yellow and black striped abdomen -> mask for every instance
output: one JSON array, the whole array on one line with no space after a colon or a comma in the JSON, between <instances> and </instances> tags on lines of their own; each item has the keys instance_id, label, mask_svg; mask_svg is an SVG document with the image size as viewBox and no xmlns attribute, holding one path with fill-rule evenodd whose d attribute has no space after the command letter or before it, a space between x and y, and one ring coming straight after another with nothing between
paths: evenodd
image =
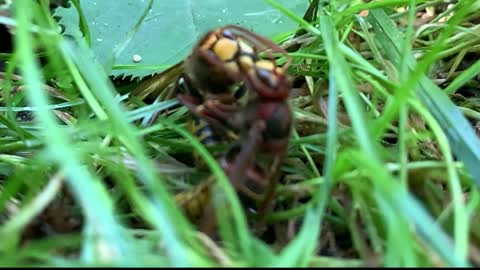
<instances>
[{"instance_id":1,"label":"yellow and black striped abdomen","mask_svg":"<svg viewBox=\"0 0 480 270\"><path fill-rule=\"evenodd\" d=\"M208 123L208 122L204 120L194 116L192 116L190 120L190 129L193 134L198 138L201 143L207 146L211 146L216 145L221 141L220 137L216 134L215 133L213 129Z\"/></svg>"},{"instance_id":2,"label":"yellow and black striped abdomen","mask_svg":"<svg viewBox=\"0 0 480 270\"><path fill-rule=\"evenodd\" d=\"M208 122L202 119L192 115L189 120L189 128L191 132L204 146L209 147L214 146L220 144L222 140L220 136L215 133L214 129L210 126ZM194 161L197 168L206 168L206 165L202 157L194 150L193 155Z\"/></svg>"}]
</instances>

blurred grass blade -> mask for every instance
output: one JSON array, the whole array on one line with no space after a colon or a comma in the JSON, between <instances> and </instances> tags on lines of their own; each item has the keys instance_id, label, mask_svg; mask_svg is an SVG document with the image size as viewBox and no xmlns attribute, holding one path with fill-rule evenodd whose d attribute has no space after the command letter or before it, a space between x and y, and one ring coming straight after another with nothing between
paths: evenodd
<instances>
[{"instance_id":1,"label":"blurred grass blade","mask_svg":"<svg viewBox=\"0 0 480 270\"><path fill-rule=\"evenodd\" d=\"M29 139L33 139L36 137L35 136L26 130L22 128L15 122L14 122L7 118L2 115L0 115L0 123L2 123L7 128L16 132L20 138L24 139L24 140Z\"/></svg>"},{"instance_id":2,"label":"blurred grass blade","mask_svg":"<svg viewBox=\"0 0 480 270\"><path fill-rule=\"evenodd\" d=\"M179 103L176 99L172 99L170 100L166 100L161 102L148 105L139 108L131 111L127 113L128 117L126 121L131 122L144 118L149 117L153 114L158 113L162 111L167 110L173 107Z\"/></svg>"},{"instance_id":3,"label":"blurred grass blade","mask_svg":"<svg viewBox=\"0 0 480 270\"><path fill-rule=\"evenodd\" d=\"M448 138L452 149L457 158L464 162L468 171L478 187L480 187L480 155L480 142L472 128L461 112L442 90L430 80L426 76L422 76L415 91L422 102L429 110L441 126ZM375 31L380 44L381 44L390 60L397 64L403 56L400 55L402 42L400 34L383 10L371 10L368 17ZM413 56L409 56L408 63L410 70L414 68L415 63Z\"/></svg>"},{"instance_id":4,"label":"blurred grass blade","mask_svg":"<svg viewBox=\"0 0 480 270\"><path fill-rule=\"evenodd\" d=\"M444 89L444 93L448 95L453 94L467 82L479 74L480 74L480 60L477 60L475 63L465 70L457 77Z\"/></svg>"},{"instance_id":5,"label":"blurred grass blade","mask_svg":"<svg viewBox=\"0 0 480 270\"><path fill-rule=\"evenodd\" d=\"M305 267L313 256L313 250L316 248L318 236L320 232L320 225L322 220L320 211L323 211L325 203L322 205L315 205L315 207L309 207L305 214L302 227L298 235L282 252L280 257L274 262L272 262L272 267L292 267L296 266L301 267Z\"/></svg>"},{"instance_id":6,"label":"blurred grass blade","mask_svg":"<svg viewBox=\"0 0 480 270\"><path fill-rule=\"evenodd\" d=\"M12 218L2 226L1 231L16 231L17 229L26 227L31 220L42 212L54 198L60 189L62 185L63 173L58 173L51 179L42 192L39 193L30 203L25 206Z\"/></svg>"},{"instance_id":7,"label":"blurred grass blade","mask_svg":"<svg viewBox=\"0 0 480 270\"><path fill-rule=\"evenodd\" d=\"M271 5L271 6L276 8L282 12L286 15L291 19L298 23L307 31L313 33L319 34L319 33L318 29L312 26L311 24L300 17L296 16L295 13L284 7L276 1L274 0L262 0L264 1Z\"/></svg>"},{"instance_id":8,"label":"blurred grass blade","mask_svg":"<svg viewBox=\"0 0 480 270\"><path fill-rule=\"evenodd\" d=\"M464 267L468 265L464 258L459 258L455 256L454 247L450 238L444 233L440 227L431 217L422 205L412 196L408 192L397 180L392 178L384 169L383 164L377 164L366 158L364 154L358 151L353 151L349 154L355 164L366 171L376 172L376 180L374 184L376 184L383 200L391 205L395 211L393 214L401 213L402 217L415 225L415 230L432 249L436 251L447 264L454 266L459 266Z\"/></svg>"},{"instance_id":9,"label":"blurred grass blade","mask_svg":"<svg viewBox=\"0 0 480 270\"><path fill-rule=\"evenodd\" d=\"M223 170L218 163L207 150L204 145L199 142L192 134L172 123L166 124L187 139L192 145L195 151L197 151L209 167L216 179L227 200L227 206L223 205L221 211L232 211L234 226L232 227L228 222L229 220L220 220L219 222L222 229L227 231L228 235L237 236L233 239L223 239L228 240L238 243L239 248L243 253L247 260L253 263L254 254L251 251L251 245L252 243L245 216L238 197L235 192ZM225 216L229 216L229 214L225 212ZM213 191L216 188L212 187ZM224 221L225 225L221 223Z\"/></svg>"},{"instance_id":10,"label":"blurred grass blade","mask_svg":"<svg viewBox=\"0 0 480 270\"><path fill-rule=\"evenodd\" d=\"M369 125L364 112L361 107L361 103L357 91L356 91L349 67L339 48L339 43L334 32L335 29L330 17L322 16L320 19L320 24L321 34L330 64L330 68L335 76L335 82L337 86L343 93L343 97L347 111L351 120L354 131L358 139L358 144L368 156L376 162L381 162L378 156L377 143L371 140L371 135L368 129Z\"/></svg>"},{"instance_id":11,"label":"blurred grass blade","mask_svg":"<svg viewBox=\"0 0 480 270\"><path fill-rule=\"evenodd\" d=\"M333 181L333 171L337 153L337 117L338 95L336 84L336 80L332 70L330 70L328 109L328 121L327 142L326 159L324 169L324 182L319 188L312 199L312 204L308 207L299 236L283 251L279 260L276 266L287 267L285 266L300 267L304 267L308 265L313 255L313 252L317 246L317 242L311 239L317 239L320 232L324 212L329 200L330 191Z\"/></svg>"},{"instance_id":12,"label":"blurred grass blade","mask_svg":"<svg viewBox=\"0 0 480 270\"><path fill-rule=\"evenodd\" d=\"M83 34L86 42L89 47L91 47L91 39L89 27L80 4L79 0L72 0L73 5L74 5L77 10L79 18L79 28L80 30Z\"/></svg>"},{"instance_id":13,"label":"blurred grass blade","mask_svg":"<svg viewBox=\"0 0 480 270\"><path fill-rule=\"evenodd\" d=\"M167 252L171 263L175 266L184 266L189 265L188 256L181 240L181 236L186 239L188 231L188 227L187 222L175 205L171 196L164 185L166 181L157 175L155 173L153 162L148 158L142 146L136 136L135 129L126 121L127 115L121 106L116 100L114 94L113 85L109 82L108 78L82 40L77 40L76 44L64 41L61 45L61 49L66 58L72 58L77 65L81 74L95 93L95 95L103 106L108 117L109 124L112 128L112 135L116 136L131 153L136 160L138 167L139 178L146 186L151 196L152 209L160 218L153 220L157 223L153 225L160 231L163 238L168 246Z\"/></svg>"},{"instance_id":14,"label":"blurred grass blade","mask_svg":"<svg viewBox=\"0 0 480 270\"><path fill-rule=\"evenodd\" d=\"M18 53L20 68L24 76L27 97L32 105L38 108L38 115L39 123L43 128L44 138L48 157L53 160L64 170L67 184L72 188L75 198L79 201L86 219L86 226L92 228L91 232L97 237L95 255L100 255L103 260L129 265L133 258L129 256L132 252L128 247L113 212L113 204L101 181L92 175L82 163L76 152L72 147L66 135L58 125L52 113L48 108L48 98L43 88L42 75L34 54L34 41L30 33L31 23L34 11L29 0L21 0L14 2L17 16L17 25L15 39L16 52ZM4 241L11 234L11 230L5 231L2 227L1 234ZM102 247L102 251L97 249Z\"/></svg>"},{"instance_id":15,"label":"blurred grass blade","mask_svg":"<svg viewBox=\"0 0 480 270\"><path fill-rule=\"evenodd\" d=\"M364 10L370 10L376 8L394 6L399 6L403 4L410 4L408 3L412 0L386 0L382 1L371 1L364 3L353 5L349 7L340 13L336 20L336 23L346 18L348 18ZM418 0L417 3L426 2L425 0Z\"/></svg>"},{"instance_id":16,"label":"blurred grass blade","mask_svg":"<svg viewBox=\"0 0 480 270\"><path fill-rule=\"evenodd\" d=\"M449 239L434 222L428 214L418 202L409 194L404 189L404 192L398 192L403 189L398 182L393 178L383 166L380 158L377 152L377 147L376 142L372 142L367 123L363 116L364 114L360 107L360 103L355 90L353 81L350 70L340 50L331 17L323 16L320 19L321 32L328 58L339 88L343 91L343 99L346 105L348 113L352 120L352 124L359 141L359 146L363 151L360 156L368 156L368 159L356 162L364 169L376 173L372 178L376 186L385 200L392 204L406 218L415 223L427 242L448 262L453 265L466 265L462 258L451 257L451 251L452 247L449 243ZM409 208L405 208L404 205L409 205ZM434 234L430 233L433 231L437 232ZM359 164L364 163L363 167Z\"/></svg>"}]
</instances>

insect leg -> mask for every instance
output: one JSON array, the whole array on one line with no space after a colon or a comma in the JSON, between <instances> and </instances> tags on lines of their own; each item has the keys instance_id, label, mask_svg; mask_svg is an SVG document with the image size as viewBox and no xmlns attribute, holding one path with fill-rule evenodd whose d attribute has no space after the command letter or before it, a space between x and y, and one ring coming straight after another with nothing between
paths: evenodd
<instances>
[{"instance_id":1,"label":"insect leg","mask_svg":"<svg viewBox=\"0 0 480 270\"><path fill-rule=\"evenodd\" d=\"M259 219L257 222L255 232L260 235L264 232L265 228L266 219L270 213L272 205L271 204L281 175L281 167L283 160L284 154L275 157L271 167L269 170L270 171L270 175L268 180L268 184L263 201L261 203L258 210L258 215Z\"/></svg>"},{"instance_id":2,"label":"insect leg","mask_svg":"<svg viewBox=\"0 0 480 270\"><path fill-rule=\"evenodd\" d=\"M210 114L203 104L199 104L197 99L194 97L189 95L179 94L178 93L177 98L191 113L200 118L205 120L206 121L214 128L218 131L223 133L226 132L226 128L224 124L214 117L210 116L211 112Z\"/></svg>"},{"instance_id":3,"label":"insect leg","mask_svg":"<svg viewBox=\"0 0 480 270\"><path fill-rule=\"evenodd\" d=\"M242 186L245 180L246 175L245 173L248 167L252 166L255 156L263 140L262 135L266 127L264 121L256 121L251 127L248 133L246 138L242 144L242 148L237 156L234 161L229 178L231 183L233 187L237 189Z\"/></svg>"},{"instance_id":4,"label":"insect leg","mask_svg":"<svg viewBox=\"0 0 480 270\"><path fill-rule=\"evenodd\" d=\"M234 189L238 191L242 190L247 174L247 170L253 163L254 157L262 141L262 135L265 128L265 123L262 121L256 121L250 129L245 140L243 141L241 150L234 158L233 165L227 174ZM217 219L216 219L214 202L210 199L210 203L206 206L203 218L202 226L202 230L206 235L212 236L214 232L213 231L217 224Z\"/></svg>"}]
</instances>

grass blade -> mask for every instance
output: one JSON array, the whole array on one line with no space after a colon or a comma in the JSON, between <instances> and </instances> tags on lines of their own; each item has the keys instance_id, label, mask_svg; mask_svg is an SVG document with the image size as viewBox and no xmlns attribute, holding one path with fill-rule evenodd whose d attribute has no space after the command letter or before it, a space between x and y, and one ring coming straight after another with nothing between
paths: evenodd
<instances>
[{"instance_id":1,"label":"grass blade","mask_svg":"<svg viewBox=\"0 0 480 270\"><path fill-rule=\"evenodd\" d=\"M453 152L458 158L464 162L467 169L475 183L480 187L480 168L478 165L480 162L480 142L470 125L461 112L452 102L443 91L430 80L426 76L422 76L415 91L422 102L429 110L441 126L448 138ZM398 63L402 57L400 55L401 50L400 45L402 44L398 30L394 27L391 21L382 10L371 10L369 18L376 33L388 55L393 62ZM409 56L408 66L411 70L415 65L413 57Z\"/></svg>"}]
</instances>

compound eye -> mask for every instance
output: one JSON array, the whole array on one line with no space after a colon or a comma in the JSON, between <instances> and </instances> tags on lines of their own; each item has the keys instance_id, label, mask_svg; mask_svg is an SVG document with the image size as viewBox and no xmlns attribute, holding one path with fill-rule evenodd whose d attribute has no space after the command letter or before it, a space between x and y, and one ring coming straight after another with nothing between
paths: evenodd
<instances>
[{"instance_id":1,"label":"compound eye","mask_svg":"<svg viewBox=\"0 0 480 270\"><path fill-rule=\"evenodd\" d=\"M228 29L224 29L222 32L222 36L229 39L234 40L236 40L236 38L234 34L229 30Z\"/></svg>"},{"instance_id":2,"label":"compound eye","mask_svg":"<svg viewBox=\"0 0 480 270\"><path fill-rule=\"evenodd\" d=\"M275 87L276 89L278 84L275 75L270 71L272 70L261 69L263 68L257 68L257 75L263 83L265 83L268 87L274 89Z\"/></svg>"},{"instance_id":3,"label":"compound eye","mask_svg":"<svg viewBox=\"0 0 480 270\"><path fill-rule=\"evenodd\" d=\"M270 88L277 88L278 82L275 72L275 66L273 62L271 61L264 60L260 60L255 63L256 74L263 83L265 84Z\"/></svg>"}]
</instances>

